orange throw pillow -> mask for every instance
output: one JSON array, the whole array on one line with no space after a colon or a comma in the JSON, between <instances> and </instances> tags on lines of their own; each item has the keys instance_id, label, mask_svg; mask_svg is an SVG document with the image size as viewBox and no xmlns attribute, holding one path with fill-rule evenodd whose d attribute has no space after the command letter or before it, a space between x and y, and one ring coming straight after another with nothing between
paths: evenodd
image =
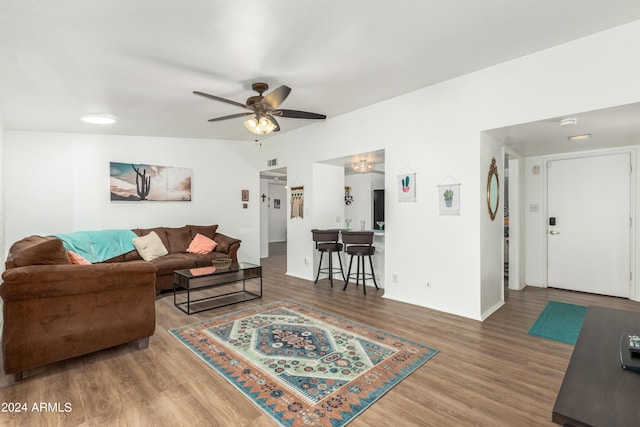
<instances>
[{"instance_id":1,"label":"orange throw pillow","mask_svg":"<svg viewBox=\"0 0 640 427\"><path fill-rule=\"evenodd\" d=\"M204 254L209 253L213 251L217 245L215 241L199 233L198 232L188 247L187 252L191 253Z\"/></svg>"},{"instance_id":2,"label":"orange throw pillow","mask_svg":"<svg viewBox=\"0 0 640 427\"><path fill-rule=\"evenodd\" d=\"M72 251L67 251L67 255L71 264L83 265L87 265L91 264L90 262L78 254Z\"/></svg>"}]
</instances>

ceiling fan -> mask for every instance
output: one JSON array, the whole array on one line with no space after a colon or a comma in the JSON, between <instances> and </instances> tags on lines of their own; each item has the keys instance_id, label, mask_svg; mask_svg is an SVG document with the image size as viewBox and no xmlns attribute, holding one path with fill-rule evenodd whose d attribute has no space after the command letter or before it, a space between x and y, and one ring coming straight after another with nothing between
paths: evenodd
<instances>
[{"instance_id":1,"label":"ceiling fan","mask_svg":"<svg viewBox=\"0 0 640 427\"><path fill-rule=\"evenodd\" d=\"M263 93L267 91L269 87L266 83L257 82L252 84L252 89L259 94L248 98L245 104L195 90L193 93L200 96L234 105L250 110L250 112L245 112L209 119L210 122L225 120L250 115L255 115L244 122L244 126L251 132L258 135L279 131L280 127L275 117L293 118L302 119L325 119L327 115L303 111L277 108L286 99L291 91L289 87L284 85L280 86L263 97Z\"/></svg>"}]
</instances>

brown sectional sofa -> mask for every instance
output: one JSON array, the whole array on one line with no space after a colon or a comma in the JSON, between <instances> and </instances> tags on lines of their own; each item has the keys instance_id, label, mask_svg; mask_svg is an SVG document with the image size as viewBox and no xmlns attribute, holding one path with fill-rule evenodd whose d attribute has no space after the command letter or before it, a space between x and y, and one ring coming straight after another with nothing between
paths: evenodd
<instances>
[{"instance_id":1,"label":"brown sectional sofa","mask_svg":"<svg viewBox=\"0 0 640 427\"><path fill-rule=\"evenodd\" d=\"M156 288L159 292L165 290L173 289L173 273L177 270L208 266L212 266L212 260L218 258L231 258L233 263L237 262L237 253L242 241L217 232L218 225L205 226L191 225L177 228L159 227L147 229L132 229L139 236L144 236L153 231L159 236L169 254L150 261L157 267L156 278ZM218 244L212 253L200 254L187 253L187 248L197 233L201 234L213 240ZM135 250L121 257L117 257L107 262L112 262L136 260L142 259Z\"/></svg>"},{"instance_id":2,"label":"brown sectional sofa","mask_svg":"<svg viewBox=\"0 0 640 427\"><path fill-rule=\"evenodd\" d=\"M140 237L155 230L169 253L149 262L143 260L135 250L100 263L85 265L71 264L61 240L55 237L31 236L12 244L7 258L0 288L0 296L3 301L3 328L2 345L5 374L13 373L17 380L21 380L23 371L121 344L137 341L139 349L146 348L149 337L155 332L155 296L162 290L173 288L173 270L210 265L213 258L230 257L236 263L240 241L216 232L217 225L209 226L188 226L177 228L160 227L132 230ZM206 254L186 254L186 249L197 232L216 240L217 246L214 252Z\"/></svg>"}]
</instances>

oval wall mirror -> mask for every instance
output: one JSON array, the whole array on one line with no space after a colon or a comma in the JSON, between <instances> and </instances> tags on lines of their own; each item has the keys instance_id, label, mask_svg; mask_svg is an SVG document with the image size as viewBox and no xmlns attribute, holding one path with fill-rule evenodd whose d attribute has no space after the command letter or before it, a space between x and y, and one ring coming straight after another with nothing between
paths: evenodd
<instances>
[{"instance_id":1,"label":"oval wall mirror","mask_svg":"<svg viewBox=\"0 0 640 427\"><path fill-rule=\"evenodd\" d=\"M487 192L487 199L489 214L492 221L495 220L498 208L499 202L499 190L500 190L497 165L495 157L494 156L491 163L488 175Z\"/></svg>"}]
</instances>

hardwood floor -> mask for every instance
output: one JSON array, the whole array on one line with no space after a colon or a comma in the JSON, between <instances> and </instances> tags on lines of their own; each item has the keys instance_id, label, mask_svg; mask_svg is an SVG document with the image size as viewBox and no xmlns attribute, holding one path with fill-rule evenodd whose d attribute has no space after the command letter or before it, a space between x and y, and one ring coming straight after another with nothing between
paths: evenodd
<instances>
[{"instance_id":1,"label":"hardwood floor","mask_svg":"<svg viewBox=\"0 0 640 427\"><path fill-rule=\"evenodd\" d=\"M550 289L528 288L522 291L509 291L507 303L484 323L382 298L383 291L370 290L365 297L352 285L343 293L341 285L331 288L327 279L314 283L284 275L286 255L275 247L269 259L263 260L264 299L188 316L174 307L171 294L163 295L157 299L157 327L148 349L138 351L132 343L26 372L23 382L0 389L3 404L26 402L28 411L20 413L0 412L0 424L15 426L68 426L75 425L162 426L185 425L220 426L276 426L272 420L168 333L169 329L252 306L288 299L319 308L390 332L439 350L438 354L391 390L350 424L354 426L430 426L473 425L478 426L551 425L551 413L573 346L528 335L528 329L549 300L640 311L640 304L628 300ZM33 404L48 403L50 411L33 411Z\"/></svg>"}]
</instances>

